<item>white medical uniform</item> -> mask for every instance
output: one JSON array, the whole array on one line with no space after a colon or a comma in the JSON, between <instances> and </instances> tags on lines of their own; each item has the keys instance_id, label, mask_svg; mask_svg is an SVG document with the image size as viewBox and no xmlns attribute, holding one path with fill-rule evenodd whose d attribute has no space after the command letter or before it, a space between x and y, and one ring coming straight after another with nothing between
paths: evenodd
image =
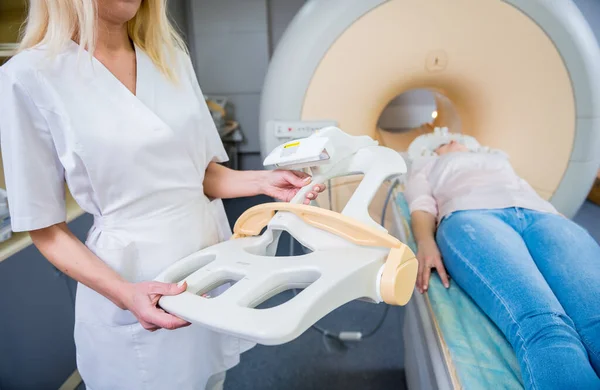
<instances>
[{"instance_id":1,"label":"white medical uniform","mask_svg":"<svg viewBox=\"0 0 600 390\"><path fill-rule=\"evenodd\" d=\"M57 57L47 59L44 48L28 50L17 55L0 69L0 124L2 153L14 232L38 229L65 221L64 179L78 204L87 212L93 214L95 222L86 242L91 251L131 282L151 280L164 268L189 254L226 238L228 226L221 203L209 202L203 191L204 172L211 161L222 162L227 158L188 57L181 54L175 70L179 81L173 84L154 66L150 58L137 47L137 91L135 96L98 61L79 51L79 46L73 42ZM240 353L250 348L251 344L194 325L178 330L145 331L130 311L122 310L93 290L80 284L77 289L75 336L78 369L90 390L112 389L203 389L209 377L227 370L238 363Z\"/></svg>"}]
</instances>

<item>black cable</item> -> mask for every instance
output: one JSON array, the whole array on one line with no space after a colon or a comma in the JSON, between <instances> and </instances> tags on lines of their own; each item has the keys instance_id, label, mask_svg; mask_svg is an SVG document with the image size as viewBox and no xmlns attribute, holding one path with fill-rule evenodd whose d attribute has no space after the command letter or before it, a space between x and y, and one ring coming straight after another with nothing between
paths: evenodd
<instances>
[{"instance_id":1,"label":"black cable","mask_svg":"<svg viewBox=\"0 0 600 390\"><path fill-rule=\"evenodd\" d=\"M383 325L387 317L389 311L390 305L386 304L381 318L379 322L374 329L369 332L362 335L362 339L365 339L370 337L376 334Z\"/></svg>"}]
</instances>

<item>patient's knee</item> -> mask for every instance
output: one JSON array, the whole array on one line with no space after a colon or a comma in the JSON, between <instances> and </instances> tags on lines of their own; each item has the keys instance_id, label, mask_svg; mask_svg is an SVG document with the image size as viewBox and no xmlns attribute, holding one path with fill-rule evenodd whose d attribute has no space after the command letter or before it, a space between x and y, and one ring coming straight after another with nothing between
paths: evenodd
<instances>
[{"instance_id":1,"label":"patient's knee","mask_svg":"<svg viewBox=\"0 0 600 390\"><path fill-rule=\"evenodd\" d=\"M518 331L520 340L525 348L549 346L557 347L561 345L565 347L571 346L574 343L581 345L581 341L574 324L570 317L563 313L557 312L545 312L543 313L531 314L521 319L518 323Z\"/></svg>"}]
</instances>

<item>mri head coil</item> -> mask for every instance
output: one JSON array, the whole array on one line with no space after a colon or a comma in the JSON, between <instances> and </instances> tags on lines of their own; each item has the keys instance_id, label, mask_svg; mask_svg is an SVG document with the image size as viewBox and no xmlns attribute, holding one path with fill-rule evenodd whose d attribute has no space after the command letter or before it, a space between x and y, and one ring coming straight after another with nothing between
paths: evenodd
<instances>
[{"instance_id":1,"label":"mri head coil","mask_svg":"<svg viewBox=\"0 0 600 390\"><path fill-rule=\"evenodd\" d=\"M346 208L340 213L317 207L300 204L314 184L307 184L290 203L268 203L251 208L242 215L235 224L233 238L190 255L167 268L155 280L168 283L187 282L188 290L178 296L162 296L159 303L163 309L190 322L257 343L272 345L291 341L328 313L351 300L362 299L394 305L405 305L413 293L418 266L414 253L405 245L372 220L366 210L377 190L386 181L406 173L406 165L399 154L387 148L379 146L368 137L351 137L337 128L328 128L311 137L309 144L317 138L329 139L317 145L329 145L327 164L319 166L314 182L355 173L364 173L363 186L359 186ZM311 252L301 256L275 257L279 237L286 230ZM289 301L273 308L258 308L260 304L283 291L300 288L304 290ZM219 295L211 298L205 294L229 281L235 284ZM281 161L281 149L275 149L274 154L280 155L272 161ZM299 164L305 163L301 156Z\"/></svg>"},{"instance_id":2,"label":"mri head coil","mask_svg":"<svg viewBox=\"0 0 600 390\"><path fill-rule=\"evenodd\" d=\"M472 152L501 154L505 155L505 153L499 150L492 149L486 146L482 146L474 137L458 133L450 133L447 128L435 128L433 132L420 135L412 141L408 148L407 156L410 161L423 157L429 157L437 155L435 151L437 148L452 141L455 141L467 147Z\"/></svg>"},{"instance_id":3,"label":"mri head coil","mask_svg":"<svg viewBox=\"0 0 600 390\"><path fill-rule=\"evenodd\" d=\"M477 151L481 149L481 146L475 138L465 135L455 133L450 135L447 128L436 128L432 133L419 136L411 143L408 149L408 154L411 159L422 157L431 156L435 154L434 150L440 146L454 140L462 144L472 151Z\"/></svg>"}]
</instances>

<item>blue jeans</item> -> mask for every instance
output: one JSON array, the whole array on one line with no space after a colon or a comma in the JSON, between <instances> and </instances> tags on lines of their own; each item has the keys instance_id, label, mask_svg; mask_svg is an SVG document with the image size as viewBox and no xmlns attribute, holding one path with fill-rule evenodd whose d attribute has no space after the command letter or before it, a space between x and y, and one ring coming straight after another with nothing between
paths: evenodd
<instances>
[{"instance_id":1,"label":"blue jeans","mask_svg":"<svg viewBox=\"0 0 600 390\"><path fill-rule=\"evenodd\" d=\"M452 278L496 324L511 344L519 361L525 388L542 390L559 389L600 389L600 247L584 228L561 216L517 208L495 210L473 210L456 212L443 219L438 229L436 237L446 268Z\"/></svg>"}]
</instances>

